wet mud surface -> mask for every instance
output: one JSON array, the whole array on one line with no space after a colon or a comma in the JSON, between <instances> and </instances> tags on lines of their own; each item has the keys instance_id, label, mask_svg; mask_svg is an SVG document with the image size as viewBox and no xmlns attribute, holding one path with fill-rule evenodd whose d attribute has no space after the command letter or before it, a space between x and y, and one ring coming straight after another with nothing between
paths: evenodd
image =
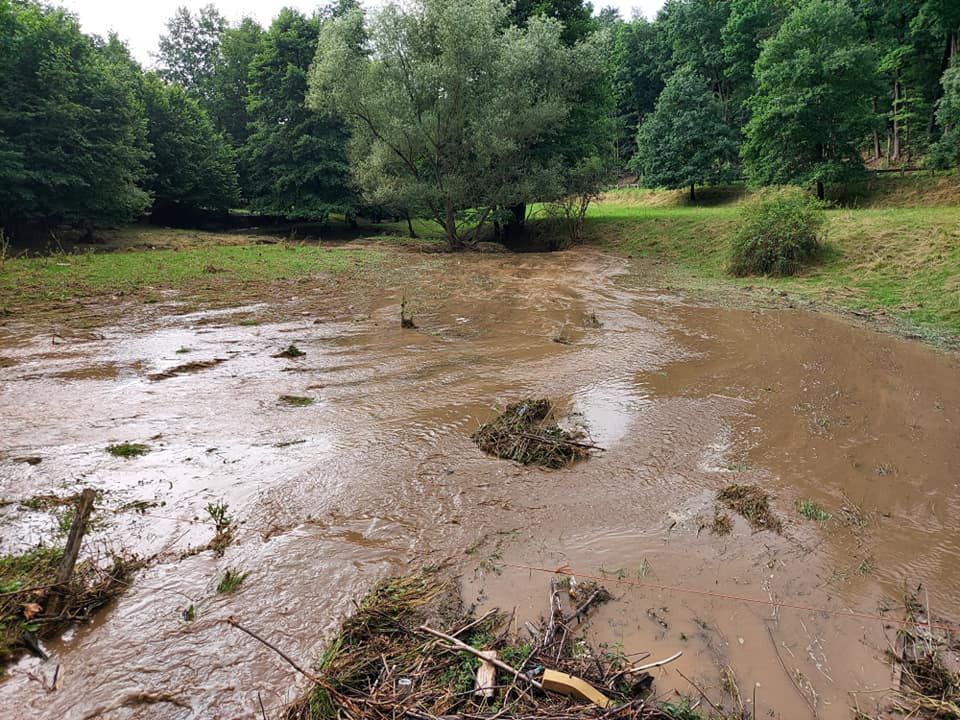
<instances>
[{"instance_id":1,"label":"wet mud surface","mask_svg":"<svg viewBox=\"0 0 960 720\"><path fill-rule=\"evenodd\" d=\"M748 710L756 698L757 716L847 718L854 703L870 713L891 681L885 654L894 631L878 619L845 616L847 611L897 618L904 587L922 587L936 615L960 618L960 546L955 519L960 511L960 370L956 356L858 328L831 317L788 310L751 311L703 307L644 286L625 262L586 250L552 255L447 257L407 287L370 288L362 305L343 309L331 297L276 299L252 308L165 315L162 306L80 337L55 339L45 329L12 320L0 329L0 398L4 420L0 451L1 552L21 551L57 536L56 514L22 508L18 502L40 494L69 495L86 486L102 490L86 552L124 547L154 560L112 606L49 647L52 660L23 659L0 685L0 715L46 718L258 718L258 693L272 718L297 694L297 679L281 659L224 623L232 615L302 661L313 659L357 598L379 577L450 559L463 571L466 600L517 611L518 623L546 611L549 576L534 568L570 567L582 576L602 576L615 597L590 620L589 635L613 652L685 656L657 673L658 691L696 693L677 669L719 700L725 693L720 671L729 667ZM486 457L469 435L513 401L528 397L552 397L605 451L562 471L544 471ZM715 492L730 483L754 483L769 491L785 532L755 532L738 516L731 535L711 534ZM208 543L215 531L204 507L225 501L241 525L225 556L191 551ZM218 579L228 567L250 572L234 594L217 594ZM150 452L132 459L112 457L105 448L118 443L144 443ZM799 499L814 500L832 515L822 524L796 512ZM418 330L399 328L400 295L411 301ZM294 343L303 357L273 357ZM281 396L313 399L294 407ZM260 324L238 324L254 312Z\"/></svg>"}]
</instances>

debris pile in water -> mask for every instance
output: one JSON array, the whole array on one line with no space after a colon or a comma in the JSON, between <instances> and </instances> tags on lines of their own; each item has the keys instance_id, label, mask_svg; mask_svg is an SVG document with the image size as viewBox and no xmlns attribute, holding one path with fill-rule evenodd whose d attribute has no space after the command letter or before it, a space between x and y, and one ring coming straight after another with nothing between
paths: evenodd
<instances>
[{"instance_id":1,"label":"debris pile in water","mask_svg":"<svg viewBox=\"0 0 960 720\"><path fill-rule=\"evenodd\" d=\"M482 425L472 436L481 449L491 455L519 462L525 465L533 464L552 469L562 468L580 459L588 457L590 449L600 449L583 442L581 436L560 427L555 420L552 403L547 399L528 399L508 406L504 412L492 422Z\"/></svg>"},{"instance_id":2,"label":"debris pile in water","mask_svg":"<svg viewBox=\"0 0 960 720\"><path fill-rule=\"evenodd\" d=\"M463 609L457 582L422 573L413 576L383 580L365 598L323 655L311 690L288 710L286 720L313 720L340 718L384 720L404 717L428 720L493 716L500 718L592 718L658 720L676 717L651 696L652 676L645 671L677 658L632 667L624 655L599 652L585 640L574 636L575 625L599 604L610 598L605 589L589 582L563 588L555 578L551 584L550 613L539 627L527 622L524 637L512 635L513 617L493 610L478 618ZM562 594L569 596L569 610L563 610Z\"/></svg>"},{"instance_id":3,"label":"debris pile in water","mask_svg":"<svg viewBox=\"0 0 960 720\"><path fill-rule=\"evenodd\" d=\"M769 504L769 495L759 487L751 485L732 484L719 491L716 498L729 508L744 517L754 530L771 530L781 534L783 527L782 520L772 513Z\"/></svg>"},{"instance_id":4,"label":"debris pile in water","mask_svg":"<svg viewBox=\"0 0 960 720\"><path fill-rule=\"evenodd\" d=\"M895 708L913 718L960 718L960 634L956 625L931 619L928 612L915 595L908 594L905 601L908 624L898 631L895 647L890 654L894 667L893 689L897 694L893 703Z\"/></svg>"}]
</instances>

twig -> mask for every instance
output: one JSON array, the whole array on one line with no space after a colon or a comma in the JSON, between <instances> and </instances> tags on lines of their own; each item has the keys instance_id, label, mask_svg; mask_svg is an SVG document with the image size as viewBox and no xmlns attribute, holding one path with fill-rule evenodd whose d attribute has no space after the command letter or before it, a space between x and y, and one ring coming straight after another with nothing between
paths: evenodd
<instances>
[{"instance_id":1,"label":"twig","mask_svg":"<svg viewBox=\"0 0 960 720\"><path fill-rule=\"evenodd\" d=\"M483 660L487 660L502 670L510 673L516 678L522 677L530 684L538 689L542 689L542 684L537 681L527 677L511 666L497 658L487 658L481 654L481 651L451 636L431 628L425 625L420 625L419 630L433 636L444 640L451 644L457 649L471 654Z\"/></svg>"},{"instance_id":2,"label":"twig","mask_svg":"<svg viewBox=\"0 0 960 720\"><path fill-rule=\"evenodd\" d=\"M683 651L678 651L677 653L667 658L643 665L632 667L622 672L625 674L632 674L663 666L676 660L683 655Z\"/></svg>"},{"instance_id":3,"label":"twig","mask_svg":"<svg viewBox=\"0 0 960 720\"><path fill-rule=\"evenodd\" d=\"M711 707L716 712L722 716L723 714L722 710L711 701L704 691L698 685L679 670L675 671L699 692L701 696Z\"/></svg>"},{"instance_id":4,"label":"twig","mask_svg":"<svg viewBox=\"0 0 960 720\"><path fill-rule=\"evenodd\" d=\"M566 445L586 449L593 449L601 451L605 451L607 449L596 445L558 438L545 437L534 433L516 432L516 436L545 443L550 443L558 445Z\"/></svg>"},{"instance_id":5,"label":"twig","mask_svg":"<svg viewBox=\"0 0 960 720\"><path fill-rule=\"evenodd\" d=\"M481 617L471 622L463 627L452 633L452 636L460 635L472 628L480 624L492 616L499 612L499 608L493 608Z\"/></svg>"},{"instance_id":6,"label":"twig","mask_svg":"<svg viewBox=\"0 0 960 720\"><path fill-rule=\"evenodd\" d=\"M810 709L815 720L818 720L819 716L815 706L803 691L787 668L780 654L773 634L769 627L766 627L777 658L783 670L798 693Z\"/></svg>"},{"instance_id":7,"label":"twig","mask_svg":"<svg viewBox=\"0 0 960 720\"><path fill-rule=\"evenodd\" d=\"M568 624L574 620L579 620L588 610L593 603L609 598L609 595L604 588L598 588L568 617L564 618L563 623Z\"/></svg>"},{"instance_id":8,"label":"twig","mask_svg":"<svg viewBox=\"0 0 960 720\"><path fill-rule=\"evenodd\" d=\"M263 720L267 720L267 715L265 711L260 692L258 690L257 694L258 700L260 707Z\"/></svg>"},{"instance_id":9,"label":"twig","mask_svg":"<svg viewBox=\"0 0 960 720\"><path fill-rule=\"evenodd\" d=\"M233 616L229 616L226 621L230 625L240 630L275 652L293 668L305 677L313 682L326 688L328 684L318 677L300 667L300 666L285 653L253 631L243 626Z\"/></svg>"}]
</instances>

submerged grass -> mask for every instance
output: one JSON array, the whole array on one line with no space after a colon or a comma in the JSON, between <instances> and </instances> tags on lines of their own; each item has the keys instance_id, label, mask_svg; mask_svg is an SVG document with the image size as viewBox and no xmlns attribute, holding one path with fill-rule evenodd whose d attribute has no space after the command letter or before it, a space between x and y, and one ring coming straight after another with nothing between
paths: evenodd
<instances>
[{"instance_id":1,"label":"submerged grass","mask_svg":"<svg viewBox=\"0 0 960 720\"><path fill-rule=\"evenodd\" d=\"M589 456L588 447L579 441L579 436L562 428L557 424L552 403L547 399L528 399L508 406L493 422L482 425L472 436L479 447L486 453L528 465L533 464L552 469L562 468L578 460Z\"/></svg>"},{"instance_id":2,"label":"submerged grass","mask_svg":"<svg viewBox=\"0 0 960 720\"><path fill-rule=\"evenodd\" d=\"M107 447L105 450L115 457L120 457L129 459L147 454L151 450L148 445L140 443L118 443Z\"/></svg>"},{"instance_id":3,"label":"submerged grass","mask_svg":"<svg viewBox=\"0 0 960 720\"><path fill-rule=\"evenodd\" d=\"M754 530L771 530L778 533L782 532L783 526L782 521L774 515L769 506L769 495L759 487L751 485L733 484L720 490L717 495L717 499L729 508L744 517Z\"/></svg>"},{"instance_id":4,"label":"submerged grass","mask_svg":"<svg viewBox=\"0 0 960 720\"><path fill-rule=\"evenodd\" d=\"M797 507L799 514L808 519L820 522L825 522L831 518L831 514L814 501L809 499L801 499L798 503Z\"/></svg>"}]
</instances>

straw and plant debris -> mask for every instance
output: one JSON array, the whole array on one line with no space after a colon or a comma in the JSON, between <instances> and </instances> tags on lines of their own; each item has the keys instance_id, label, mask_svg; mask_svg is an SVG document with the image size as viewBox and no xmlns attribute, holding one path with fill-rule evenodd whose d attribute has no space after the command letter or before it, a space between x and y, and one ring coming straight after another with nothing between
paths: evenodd
<instances>
[{"instance_id":1,"label":"straw and plant debris","mask_svg":"<svg viewBox=\"0 0 960 720\"><path fill-rule=\"evenodd\" d=\"M903 713L906 717L926 719L941 718L960 718L960 628L955 624L931 618L928 598L925 605L915 593L907 593L905 599L907 624L898 630L895 645L889 652L894 667L893 684L896 695L893 701L894 709Z\"/></svg>"},{"instance_id":2,"label":"straw and plant debris","mask_svg":"<svg viewBox=\"0 0 960 720\"><path fill-rule=\"evenodd\" d=\"M409 718L431 720L490 716L500 718L592 718L658 720L674 717L653 698L648 666L630 667L624 655L599 652L583 638L575 636L576 624L609 595L602 587L586 583L576 584L576 601L555 578L551 584L549 616L538 627L528 622L522 636L515 635L513 617L493 610L479 617L463 607L457 581L439 577L435 571L385 580L374 586L328 647L317 667L312 689L288 709L286 720L371 719ZM562 671L588 682L611 701L605 710L579 697L544 691L545 669ZM477 687L477 672L482 663L475 653L496 651L497 669L489 674L491 684ZM560 596L567 593L570 608L565 610Z\"/></svg>"},{"instance_id":3,"label":"straw and plant debris","mask_svg":"<svg viewBox=\"0 0 960 720\"><path fill-rule=\"evenodd\" d=\"M584 442L582 434L561 428L556 420L553 404L547 399L528 399L511 405L491 423L484 424L471 436L485 453L527 465L533 464L552 469L562 468L589 456L591 449L602 449Z\"/></svg>"},{"instance_id":4,"label":"straw and plant debris","mask_svg":"<svg viewBox=\"0 0 960 720\"><path fill-rule=\"evenodd\" d=\"M142 564L134 558L114 556L104 566L94 559L84 559L75 565L71 581L59 587L55 582L64 553L60 548L40 547L18 555L0 556L0 669L25 651L43 655L38 640L54 635L72 622L85 620L128 586L129 578ZM54 614L49 611L56 605L58 609Z\"/></svg>"},{"instance_id":5,"label":"straw and plant debris","mask_svg":"<svg viewBox=\"0 0 960 720\"><path fill-rule=\"evenodd\" d=\"M782 520L771 512L769 503L770 497L765 491L755 485L733 484L720 490L717 495L717 499L729 508L744 517L754 530L771 530L781 534L783 527Z\"/></svg>"}]
</instances>

